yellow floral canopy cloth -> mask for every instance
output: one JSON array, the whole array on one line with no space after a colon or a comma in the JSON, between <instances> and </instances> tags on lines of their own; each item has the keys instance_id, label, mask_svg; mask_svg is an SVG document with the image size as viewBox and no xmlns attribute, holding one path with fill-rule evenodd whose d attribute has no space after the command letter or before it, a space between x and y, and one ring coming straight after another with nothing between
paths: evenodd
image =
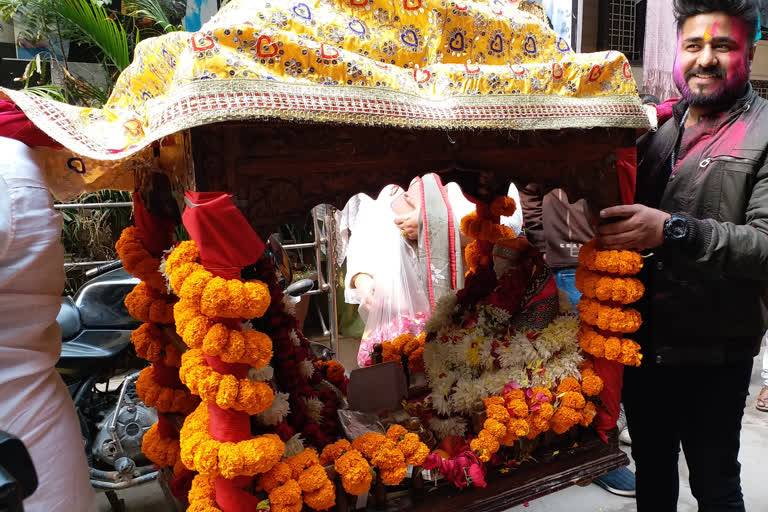
<instances>
[{"instance_id":1,"label":"yellow floral canopy cloth","mask_svg":"<svg viewBox=\"0 0 768 512\"><path fill-rule=\"evenodd\" d=\"M294 121L444 129L500 128L522 130L603 127L649 128L649 120L637 95L630 64L620 52L578 54L539 17L527 11L536 4L511 0L232 0L197 33L176 32L143 41L137 46L133 63L122 73L107 104L100 109L74 107L15 91L3 90L39 127L74 153L95 160L122 160L164 137L191 127L225 121L280 119Z\"/></svg>"}]
</instances>

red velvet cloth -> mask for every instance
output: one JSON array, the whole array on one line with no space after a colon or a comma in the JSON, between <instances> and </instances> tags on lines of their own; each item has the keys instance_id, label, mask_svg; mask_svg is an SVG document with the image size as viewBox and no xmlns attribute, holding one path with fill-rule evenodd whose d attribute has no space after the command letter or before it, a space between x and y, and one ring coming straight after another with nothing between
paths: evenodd
<instances>
[{"instance_id":1,"label":"red velvet cloth","mask_svg":"<svg viewBox=\"0 0 768 512\"><path fill-rule=\"evenodd\" d=\"M265 246L232 201L232 195L220 192L186 192L186 200L194 206L187 205L182 217L184 225L199 249L201 262L210 272L225 278L239 278L241 269L256 262L264 252Z\"/></svg>"},{"instance_id":2,"label":"red velvet cloth","mask_svg":"<svg viewBox=\"0 0 768 512\"><path fill-rule=\"evenodd\" d=\"M196 473L185 468L180 475L173 478L169 481L169 487L173 496L180 500L186 500L189 492L191 490L192 482Z\"/></svg>"},{"instance_id":3,"label":"red velvet cloth","mask_svg":"<svg viewBox=\"0 0 768 512\"><path fill-rule=\"evenodd\" d=\"M210 432L213 438L222 442L240 442L251 438L250 427L250 416L245 412L228 409L223 409L219 407L214 403L208 403Z\"/></svg>"},{"instance_id":4,"label":"red velvet cloth","mask_svg":"<svg viewBox=\"0 0 768 512\"><path fill-rule=\"evenodd\" d=\"M177 389L183 389L184 387L179 378L178 368L165 366L161 360L153 363L155 382L162 386Z\"/></svg>"},{"instance_id":5,"label":"red velvet cloth","mask_svg":"<svg viewBox=\"0 0 768 512\"><path fill-rule=\"evenodd\" d=\"M63 146L50 137L29 120L25 114L13 102L5 100L0 100L0 136L17 140L31 147L38 147L43 146L58 149L62 148Z\"/></svg>"},{"instance_id":6,"label":"red velvet cloth","mask_svg":"<svg viewBox=\"0 0 768 512\"><path fill-rule=\"evenodd\" d=\"M151 214L146 208L140 195L137 191L133 193L134 211L134 223L144 247L155 257L160 257L164 251L170 249L172 242L173 233L175 226L175 221L166 217Z\"/></svg>"}]
</instances>

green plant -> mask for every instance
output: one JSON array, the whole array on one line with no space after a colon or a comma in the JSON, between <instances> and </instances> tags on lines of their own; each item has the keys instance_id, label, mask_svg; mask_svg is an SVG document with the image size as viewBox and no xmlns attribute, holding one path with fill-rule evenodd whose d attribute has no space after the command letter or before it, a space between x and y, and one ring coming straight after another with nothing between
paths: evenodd
<instances>
[{"instance_id":1,"label":"green plant","mask_svg":"<svg viewBox=\"0 0 768 512\"><path fill-rule=\"evenodd\" d=\"M139 20L147 20L154 25L159 26L162 31L166 33L180 30L184 30L180 23L173 23L172 18L177 17L181 6L181 2L174 2L169 4L160 0L125 0L125 8L129 15Z\"/></svg>"}]
</instances>

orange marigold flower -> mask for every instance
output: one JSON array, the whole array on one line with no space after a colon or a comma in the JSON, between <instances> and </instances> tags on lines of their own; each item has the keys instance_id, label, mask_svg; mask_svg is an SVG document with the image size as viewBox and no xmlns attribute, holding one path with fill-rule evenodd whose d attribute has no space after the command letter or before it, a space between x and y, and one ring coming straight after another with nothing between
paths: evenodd
<instances>
[{"instance_id":1,"label":"orange marigold flower","mask_svg":"<svg viewBox=\"0 0 768 512\"><path fill-rule=\"evenodd\" d=\"M497 439L501 439L506 436L507 432L507 428L505 424L498 421L494 419L488 418L484 423L484 429L486 430Z\"/></svg>"},{"instance_id":2,"label":"orange marigold flower","mask_svg":"<svg viewBox=\"0 0 768 512\"><path fill-rule=\"evenodd\" d=\"M542 403L540 408L535 414L543 418L548 421L553 416L554 412L554 406L550 403Z\"/></svg>"},{"instance_id":3,"label":"orange marigold flower","mask_svg":"<svg viewBox=\"0 0 768 512\"><path fill-rule=\"evenodd\" d=\"M304 497L304 501L311 509L319 511L328 510L336 504L336 499L335 486L327 477L321 486L317 491L305 493Z\"/></svg>"},{"instance_id":4,"label":"orange marigold flower","mask_svg":"<svg viewBox=\"0 0 768 512\"><path fill-rule=\"evenodd\" d=\"M370 461L372 465L381 469L391 469L405 464L405 458L402 452L395 447L384 446L378 450Z\"/></svg>"},{"instance_id":5,"label":"orange marigold flower","mask_svg":"<svg viewBox=\"0 0 768 512\"><path fill-rule=\"evenodd\" d=\"M557 388L557 393L560 394L568 392L581 392L581 386L579 382L575 378L571 377L567 377L561 381Z\"/></svg>"},{"instance_id":6,"label":"orange marigold flower","mask_svg":"<svg viewBox=\"0 0 768 512\"><path fill-rule=\"evenodd\" d=\"M640 352L640 345L629 339L623 339L622 342L621 354L619 361L623 364L629 366L640 366L643 355Z\"/></svg>"},{"instance_id":7,"label":"orange marigold flower","mask_svg":"<svg viewBox=\"0 0 768 512\"><path fill-rule=\"evenodd\" d=\"M575 284L578 290L588 297L602 301L606 301L624 304L629 304L635 302L641 298L645 291L645 287L639 279L628 277L613 277L593 272L584 267L578 267L575 276Z\"/></svg>"},{"instance_id":8,"label":"orange marigold flower","mask_svg":"<svg viewBox=\"0 0 768 512\"><path fill-rule=\"evenodd\" d=\"M499 405L495 403L490 403L492 404L487 405L486 411L486 415L488 419L493 419L501 423L506 423L510 417L510 413L505 406Z\"/></svg>"},{"instance_id":9,"label":"orange marigold flower","mask_svg":"<svg viewBox=\"0 0 768 512\"><path fill-rule=\"evenodd\" d=\"M588 427L592 422L597 413L596 407L593 402L587 402L586 406L581 412L582 416L580 422L581 426Z\"/></svg>"},{"instance_id":10,"label":"orange marigold flower","mask_svg":"<svg viewBox=\"0 0 768 512\"><path fill-rule=\"evenodd\" d=\"M407 467L405 464L401 464L401 465L386 469L382 469L380 472L381 479L384 484L393 486L400 484L405 477L407 473Z\"/></svg>"},{"instance_id":11,"label":"orange marigold flower","mask_svg":"<svg viewBox=\"0 0 768 512\"><path fill-rule=\"evenodd\" d=\"M300 487L296 480L289 480L286 483L269 493L269 497L271 508L283 511L296 510L297 503L300 511L302 503L302 495Z\"/></svg>"},{"instance_id":12,"label":"orange marigold flower","mask_svg":"<svg viewBox=\"0 0 768 512\"><path fill-rule=\"evenodd\" d=\"M518 437L523 437L528 434L529 428L529 423L524 419L518 418L510 421L507 425L508 432L510 432Z\"/></svg>"},{"instance_id":13,"label":"orange marigold flower","mask_svg":"<svg viewBox=\"0 0 768 512\"><path fill-rule=\"evenodd\" d=\"M604 357L609 360L617 360L621 355L622 344L620 339L616 337L608 337L605 341L605 345Z\"/></svg>"},{"instance_id":14,"label":"orange marigold flower","mask_svg":"<svg viewBox=\"0 0 768 512\"><path fill-rule=\"evenodd\" d=\"M306 448L304 451L292 457L288 458L285 462L291 467L292 472L292 476L296 481L303 471L311 466L319 465L319 458L317 452L311 448Z\"/></svg>"},{"instance_id":15,"label":"orange marigold flower","mask_svg":"<svg viewBox=\"0 0 768 512\"><path fill-rule=\"evenodd\" d=\"M563 406L558 409L555 412L550 422L552 430L557 434L561 435L580 422L582 418L581 412L569 407Z\"/></svg>"},{"instance_id":16,"label":"orange marigold flower","mask_svg":"<svg viewBox=\"0 0 768 512\"><path fill-rule=\"evenodd\" d=\"M585 395L590 396L596 396L602 391L603 387L603 381L599 376L595 375L589 375L585 376L582 373L582 390Z\"/></svg>"},{"instance_id":17,"label":"orange marigold flower","mask_svg":"<svg viewBox=\"0 0 768 512\"><path fill-rule=\"evenodd\" d=\"M504 399L505 403L509 404L512 400L525 400L525 392L521 389L513 389L504 395Z\"/></svg>"},{"instance_id":18,"label":"orange marigold flower","mask_svg":"<svg viewBox=\"0 0 768 512\"><path fill-rule=\"evenodd\" d=\"M584 397L580 392L569 391L565 392L561 399L563 406L569 407L575 409L581 409L585 406L586 402Z\"/></svg>"},{"instance_id":19,"label":"orange marigold flower","mask_svg":"<svg viewBox=\"0 0 768 512\"><path fill-rule=\"evenodd\" d=\"M527 403L523 400L511 400L507 406L508 410L512 412L516 418L526 418L529 413L529 409Z\"/></svg>"},{"instance_id":20,"label":"orange marigold flower","mask_svg":"<svg viewBox=\"0 0 768 512\"><path fill-rule=\"evenodd\" d=\"M300 473L297 481L298 481L300 487L304 493L312 492L321 488L324 483L328 481L328 477L324 468L318 463L307 468Z\"/></svg>"},{"instance_id":21,"label":"orange marigold flower","mask_svg":"<svg viewBox=\"0 0 768 512\"><path fill-rule=\"evenodd\" d=\"M386 439L384 435L377 433L367 433L354 439L352 443L352 448L362 453L366 458L371 459L380 448Z\"/></svg>"},{"instance_id":22,"label":"orange marigold flower","mask_svg":"<svg viewBox=\"0 0 768 512\"><path fill-rule=\"evenodd\" d=\"M335 465L335 469L342 478L342 485L349 494L356 495L367 494L370 489L372 478L371 469L369 464L359 451L353 449L348 451L336 460Z\"/></svg>"},{"instance_id":23,"label":"orange marigold flower","mask_svg":"<svg viewBox=\"0 0 768 512\"><path fill-rule=\"evenodd\" d=\"M516 201L512 198L507 196L497 196L490 205L490 213L494 216L513 216L517 208Z\"/></svg>"},{"instance_id":24,"label":"orange marigold flower","mask_svg":"<svg viewBox=\"0 0 768 512\"><path fill-rule=\"evenodd\" d=\"M328 381L334 384L339 384L343 382L345 378L345 368L338 361L332 360L327 362L326 369L326 377Z\"/></svg>"},{"instance_id":25,"label":"orange marigold flower","mask_svg":"<svg viewBox=\"0 0 768 512\"><path fill-rule=\"evenodd\" d=\"M278 487L284 484L292 478L292 472L290 466L283 462L278 462L268 471L259 475L258 480L258 484L265 492L269 493Z\"/></svg>"},{"instance_id":26,"label":"orange marigold flower","mask_svg":"<svg viewBox=\"0 0 768 512\"><path fill-rule=\"evenodd\" d=\"M493 396L486 398L482 399L486 408L490 405L497 405L504 406L505 408L505 403L503 398L499 396L495 395L497 396Z\"/></svg>"},{"instance_id":27,"label":"orange marigold flower","mask_svg":"<svg viewBox=\"0 0 768 512\"><path fill-rule=\"evenodd\" d=\"M390 426L386 433L386 438L391 440L397 442L403 439L406 434L408 434L408 430L400 425L394 424Z\"/></svg>"},{"instance_id":28,"label":"orange marigold flower","mask_svg":"<svg viewBox=\"0 0 768 512\"><path fill-rule=\"evenodd\" d=\"M194 477L187 499L190 505L186 512L221 512L215 500L215 479L205 475L199 474Z\"/></svg>"},{"instance_id":29,"label":"orange marigold flower","mask_svg":"<svg viewBox=\"0 0 768 512\"><path fill-rule=\"evenodd\" d=\"M350 442L345 439L342 439L334 443L325 446L319 458L320 465L326 466L334 462L346 452L352 449Z\"/></svg>"},{"instance_id":30,"label":"orange marigold flower","mask_svg":"<svg viewBox=\"0 0 768 512\"><path fill-rule=\"evenodd\" d=\"M159 466L164 467L174 466L178 462L180 455L180 444L178 439L161 437L158 427L158 423L154 423L144 435L142 439L142 451L150 461Z\"/></svg>"},{"instance_id":31,"label":"orange marigold flower","mask_svg":"<svg viewBox=\"0 0 768 512\"><path fill-rule=\"evenodd\" d=\"M177 271L184 264L196 262L200 256L195 242L190 240L191 241L183 241L178 244L166 258L165 269L166 273L169 275Z\"/></svg>"}]
</instances>

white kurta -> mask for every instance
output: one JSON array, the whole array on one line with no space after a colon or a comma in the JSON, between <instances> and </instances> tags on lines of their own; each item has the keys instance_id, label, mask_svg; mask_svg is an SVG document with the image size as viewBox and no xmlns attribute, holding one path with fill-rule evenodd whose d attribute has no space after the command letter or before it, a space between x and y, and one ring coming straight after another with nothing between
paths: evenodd
<instances>
[{"instance_id":1,"label":"white kurta","mask_svg":"<svg viewBox=\"0 0 768 512\"><path fill-rule=\"evenodd\" d=\"M38 475L38 489L24 504L27 512L74 512L95 510L94 495L89 483L88 470L79 425L72 401L62 380L54 369L61 352L61 332L56 320L65 279L63 266L64 254L61 242L62 217L53 209L51 197L38 164L27 146L17 141L0 137L0 429L20 437L29 450Z\"/></svg>"}]
</instances>

